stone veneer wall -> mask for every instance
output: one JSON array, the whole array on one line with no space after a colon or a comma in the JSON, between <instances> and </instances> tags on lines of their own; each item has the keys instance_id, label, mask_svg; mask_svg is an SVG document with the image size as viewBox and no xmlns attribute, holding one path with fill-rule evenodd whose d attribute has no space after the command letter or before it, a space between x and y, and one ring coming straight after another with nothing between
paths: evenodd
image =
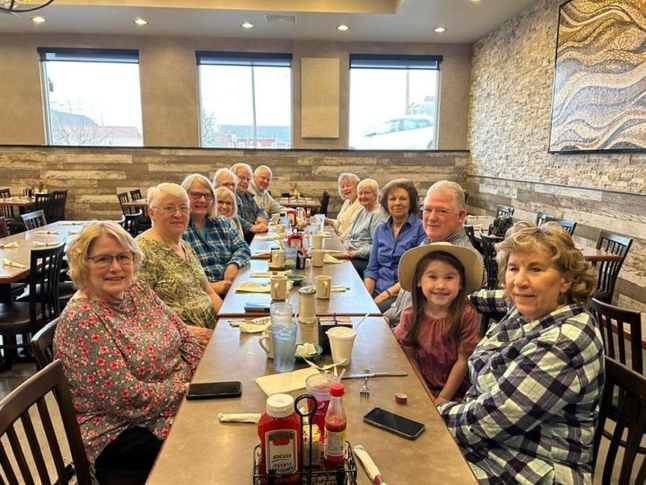
<instances>
[{"instance_id":1,"label":"stone veneer wall","mask_svg":"<svg viewBox=\"0 0 646 485\"><path fill-rule=\"evenodd\" d=\"M237 162L248 162L253 168L263 164L271 166L275 175L270 188L275 195L289 190L290 183L296 183L300 192L309 196L319 197L327 189L331 196L329 212L335 214L340 208L342 202L338 194L337 179L341 172L354 172L361 178L374 178L382 186L393 178L406 177L419 184L421 194L434 181L445 178L461 183L465 182L468 151L408 152L360 152L327 150L247 150L160 148L92 148L12 146L0 148L0 187L11 187L12 193L21 194L23 187L35 185L42 180L50 190L65 188L69 189L66 215L67 219L117 218L121 213L116 194L136 188L146 189L152 185L162 182L181 182L186 175L197 172L205 175L211 179L218 168L228 167Z\"/></svg>"},{"instance_id":2,"label":"stone veneer wall","mask_svg":"<svg viewBox=\"0 0 646 485\"><path fill-rule=\"evenodd\" d=\"M601 229L623 234L633 238L634 242L617 284L617 303L638 309L646 310L646 170L646 154L602 154L566 155L548 153L553 74L559 5L563 2L556 0L538 0L534 5L475 43L472 67L472 84L470 96L469 146L471 154L467 187L471 194L470 203L476 212L491 212L497 204L509 204L516 208L515 216L533 221L538 210L578 222L575 236L592 245Z\"/></svg>"}]
</instances>

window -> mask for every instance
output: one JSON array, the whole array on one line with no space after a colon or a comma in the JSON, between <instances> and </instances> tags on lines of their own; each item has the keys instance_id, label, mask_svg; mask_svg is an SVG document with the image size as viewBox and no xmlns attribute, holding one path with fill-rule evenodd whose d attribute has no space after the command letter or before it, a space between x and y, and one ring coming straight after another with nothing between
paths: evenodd
<instances>
[{"instance_id":1,"label":"window","mask_svg":"<svg viewBox=\"0 0 646 485\"><path fill-rule=\"evenodd\" d=\"M199 71L201 126L201 145L205 147L227 147L234 141L239 148L291 148L291 54L211 52L198 51L196 54Z\"/></svg>"},{"instance_id":2,"label":"window","mask_svg":"<svg viewBox=\"0 0 646 485\"><path fill-rule=\"evenodd\" d=\"M350 58L350 97L349 144L351 149L377 149L424 150L437 148L437 112L439 88L439 67L443 56L415 56L352 54Z\"/></svg>"},{"instance_id":3,"label":"window","mask_svg":"<svg viewBox=\"0 0 646 485\"><path fill-rule=\"evenodd\" d=\"M46 126L48 143L52 145L131 146L143 146L142 123L138 58L138 52L133 50L78 49L57 48L39 48L43 77L44 96L46 107Z\"/></svg>"}]
</instances>

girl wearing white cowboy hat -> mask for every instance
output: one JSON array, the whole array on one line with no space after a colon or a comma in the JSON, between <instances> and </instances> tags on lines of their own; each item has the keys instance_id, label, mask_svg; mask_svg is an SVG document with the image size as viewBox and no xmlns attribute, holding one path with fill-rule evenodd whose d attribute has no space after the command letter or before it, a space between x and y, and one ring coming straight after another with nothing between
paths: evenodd
<instances>
[{"instance_id":1,"label":"girl wearing white cowboy hat","mask_svg":"<svg viewBox=\"0 0 646 485\"><path fill-rule=\"evenodd\" d=\"M447 242L439 242L414 248L404 253L399 264L399 281L403 289L412 292L412 305L404 310L399 324L393 332L413 364L418 366L438 405L443 402L461 400L469 386L467 375L467 359L479 341L477 313L465 296L481 288L483 267L475 252L465 247L455 246Z\"/></svg>"}]
</instances>

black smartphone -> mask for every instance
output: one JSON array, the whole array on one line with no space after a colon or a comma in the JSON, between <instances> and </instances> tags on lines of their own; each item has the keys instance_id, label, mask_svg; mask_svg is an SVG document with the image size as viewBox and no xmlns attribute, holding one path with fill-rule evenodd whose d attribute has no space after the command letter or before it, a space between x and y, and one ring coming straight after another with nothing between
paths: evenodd
<instances>
[{"instance_id":1,"label":"black smartphone","mask_svg":"<svg viewBox=\"0 0 646 485\"><path fill-rule=\"evenodd\" d=\"M424 424L403 416L381 408L376 406L364 416L364 422L386 430L403 437L411 440L415 439L426 429Z\"/></svg>"},{"instance_id":2,"label":"black smartphone","mask_svg":"<svg viewBox=\"0 0 646 485\"><path fill-rule=\"evenodd\" d=\"M244 308L245 312L269 312L270 308L270 303L252 302L247 302L244 304Z\"/></svg>"},{"instance_id":3,"label":"black smartphone","mask_svg":"<svg viewBox=\"0 0 646 485\"><path fill-rule=\"evenodd\" d=\"M203 399L211 399L231 397L237 397L241 395L241 382L237 381L230 381L226 382L196 383L190 383L186 396L190 400Z\"/></svg>"}]
</instances>

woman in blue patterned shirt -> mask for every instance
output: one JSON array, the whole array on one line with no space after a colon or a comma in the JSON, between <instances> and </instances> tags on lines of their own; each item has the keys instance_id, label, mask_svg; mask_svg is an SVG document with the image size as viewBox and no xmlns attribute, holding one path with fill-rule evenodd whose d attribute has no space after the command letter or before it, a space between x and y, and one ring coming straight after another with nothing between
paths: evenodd
<instances>
[{"instance_id":1,"label":"woman in blue patterned shirt","mask_svg":"<svg viewBox=\"0 0 646 485\"><path fill-rule=\"evenodd\" d=\"M604 379L602 340L586 308L595 288L594 272L570 237L558 224L551 222L538 227L526 222L519 222L509 230L505 240L496 246L501 281L505 281L505 290L479 291L469 297L478 310L509 311L502 320L490 328L469 359L469 374L472 384L462 403L450 402L441 404L438 408L461 447L480 483L502 484L517 483L534 485L539 483L576 484L592 484L592 456L593 436L598 416L599 401Z\"/></svg>"}]
</instances>

